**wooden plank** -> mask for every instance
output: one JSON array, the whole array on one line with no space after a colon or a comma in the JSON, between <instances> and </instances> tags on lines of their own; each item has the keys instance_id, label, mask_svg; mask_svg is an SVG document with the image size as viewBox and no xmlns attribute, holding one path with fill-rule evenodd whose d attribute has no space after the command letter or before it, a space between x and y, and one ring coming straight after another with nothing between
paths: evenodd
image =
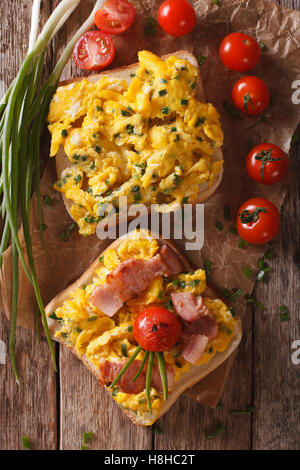
<instances>
[{"instance_id":1,"label":"wooden plank","mask_svg":"<svg viewBox=\"0 0 300 470\"><path fill-rule=\"evenodd\" d=\"M8 350L9 328L8 322L1 314L0 329L0 340L5 343L7 351L5 365L0 364L0 426L1 430L0 449L5 450L22 449L21 437L25 435L29 436L33 444L33 449L50 450L56 449L57 444L56 384L56 375L52 366L46 341L37 342L34 334L22 328L17 328L17 338L16 349L17 361L22 383L18 386L12 373Z\"/></svg>"},{"instance_id":2,"label":"wooden plank","mask_svg":"<svg viewBox=\"0 0 300 470\"><path fill-rule=\"evenodd\" d=\"M80 361L64 348L60 348L60 381L61 385L60 402L61 440L60 449L80 449L82 432L92 431L95 436L91 442L91 448L96 449L151 449L152 439L151 429L138 428L129 421L105 390L100 390L96 380ZM54 60L59 58L67 39L78 29L78 25L84 21L94 5L94 1L85 1L78 7L68 23L54 43L54 48L55 53ZM63 73L62 79L80 75L71 60ZM59 1L55 0L53 4L53 8Z\"/></svg>"},{"instance_id":3,"label":"wooden plank","mask_svg":"<svg viewBox=\"0 0 300 470\"><path fill-rule=\"evenodd\" d=\"M60 402L61 428L60 449L80 449L81 445L83 432L93 432L94 436L90 444L92 449L117 449L122 450L129 449L151 449L152 441L152 433L150 428L143 428L135 426L116 404L107 391L100 389L96 379L76 357L62 346L60 352L60 381L61 385Z\"/></svg>"},{"instance_id":4,"label":"wooden plank","mask_svg":"<svg viewBox=\"0 0 300 470\"><path fill-rule=\"evenodd\" d=\"M158 425L162 430L162 434L155 434L155 449L177 449L246 450L251 448L251 416L247 415L237 416L230 414L230 410L244 410L251 404L252 396L251 382L252 368L252 338L251 334L252 322L252 317L250 309L244 319L244 336L239 348L238 353L220 401L221 409L212 409L201 405L192 399L182 396L164 416L159 420ZM213 433L220 424L227 428L225 432L214 439L207 439L205 435Z\"/></svg>"},{"instance_id":5,"label":"wooden plank","mask_svg":"<svg viewBox=\"0 0 300 470\"><path fill-rule=\"evenodd\" d=\"M300 390L300 382L299 365L292 364L291 357L291 345L293 341L300 338L299 308L300 276L300 253L299 249L300 231L300 202L299 179L300 159L300 144L297 151L293 151L288 194L281 213L281 235L274 247L277 256L272 263L273 271L269 282L258 284L256 291L256 296L266 307L264 311L256 310L254 320L254 400L255 412L253 416L253 449L300 449L300 412L299 408ZM290 316L288 321L280 322L279 306L283 304L289 306Z\"/></svg>"},{"instance_id":6,"label":"wooden plank","mask_svg":"<svg viewBox=\"0 0 300 470\"><path fill-rule=\"evenodd\" d=\"M51 364L48 347L44 341L38 344L35 339L34 334L24 329L18 328L16 350L18 364L21 377L21 385L18 386L12 373L8 353L6 357L6 365L0 365L0 422L1 434L0 449L17 449L22 448L21 437L27 434L31 438L35 449L55 449L57 444L56 388L56 377ZM9 2L0 2L0 9L1 24L0 33L0 91L1 95L13 79L27 50L27 39L29 35L31 12L30 2L20 0ZM8 349L9 333L9 324L1 314L0 329L0 338ZM44 2L41 14L42 22L49 16L49 2Z\"/></svg>"}]
</instances>

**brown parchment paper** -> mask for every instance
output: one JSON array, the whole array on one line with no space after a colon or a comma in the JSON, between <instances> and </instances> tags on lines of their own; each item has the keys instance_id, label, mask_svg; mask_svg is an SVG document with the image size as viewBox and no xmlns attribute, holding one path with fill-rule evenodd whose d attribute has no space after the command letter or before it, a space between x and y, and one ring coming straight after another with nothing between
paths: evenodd
<instances>
[{"instance_id":1,"label":"brown parchment paper","mask_svg":"<svg viewBox=\"0 0 300 470\"><path fill-rule=\"evenodd\" d=\"M233 226L236 212L240 204L249 197L263 196L273 201L279 209L284 199L286 182L272 187L264 187L251 181L246 173L244 161L249 149L249 140L254 144L269 141L281 146L285 151L289 150L291 137L299 121L299 107L291 102L292 82L300 77L300 12L284 9L267 0L220 0L220 7L214 5L211 0L192 1L197 14L197 25L193 32L183 38L175 38L165 35L160 28L157 36L147 36L143 33L146 16L156 17L159 0L146 0L142 2L133 1L137 14L134 26L127 32L114 38L117 49L117 56L112 67L136 62L138 49L147 49L159 55L187 48L197 57L200 53L207 58L200 69L207 99L215 105L221 114L225 138L223 150L225 159L223 180L217 191L205 204L205 243L202 251L190 251L186 254L193 264L201 266L206 258L212 260L212 281L218 288L241 288L245 294L253 289L254 281L246 278L242 271L245 264L257 272L257 260L266 251L267 246L249 246L243 249L238 248L239 237L231 233L229 228ZM67 243L59 240L59 234L67 228L71 222L60 196L52 187L57 178L54 160L47 159L41 185L42 198L47 193L53 200L51 206L43 206L43 221L48 227L44 233L48 252L44 252L37 227L34 197L32 203L32 236L36 266L44 303L48 303L55 295L80 276L89 265L110 242L98 240L96 236L82 237L74 232ZM252 73L264 79L273 97L272 104L265 113L265 118L242 116L241 120L234 119L223 110L224 101L231 101L231 89L242 74L225 69L218 57L218 47L223 37L231 31L240 31L250 34L266 45L268 49L263 53L260 61ZM186 393L206 405L215 406L218 401L235 355L234 353L226 362ZM20 269L20 290L18 324L33 330L36 307L34 295L22 269ZM4 252L4 260L0 274L0 309L10 318L11 272L11 249ZM232 219L229 223L223 219L223 204L230 204ZM242 317L247 307L242 297L235 305L235 309ZM216 221L222 222L225 228L219 232L215 226ZM46 135L44 141L45 152L48 153L48 140ZM185 240L176 243L183 249Z\"/></svg>"}]
</instances>

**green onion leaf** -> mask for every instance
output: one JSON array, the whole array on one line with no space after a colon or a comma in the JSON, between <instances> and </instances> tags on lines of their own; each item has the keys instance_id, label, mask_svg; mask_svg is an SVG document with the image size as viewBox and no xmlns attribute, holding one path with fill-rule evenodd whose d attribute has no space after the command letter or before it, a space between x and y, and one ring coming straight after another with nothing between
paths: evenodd
<instances>
[{"instance_id":1,"label":"green onion leaf","mask_svg":"<svg viewBox=\"0 0 300 470\"><path fill-rule=\"evenodd\" d=\"M163 387L163 392L164 400L167 401L168 395L168 383L166 370L164 357L163 352L157 352L157 356L160 374Z\"/></svg>"},{"instance_id":2,"label":"green onion leaf","mask_svg":"<svg viewBox=\"0 0 300 470\"><path fill-rule=\"evenodd\" d=\"M143 370L145 364L148 358L149 352L150 351L145 351L143 359L139 368L136 374L132 380L132 383L134 383L139 376Z\"/></svg>"},{"instance_id":3,"label":"green onion leaf","mask_svg":"<svg viewBox=\"0 0 300 470\"><path fill-rule=\"evenodd\" d=\"M135 359L139 353L142 349L142 347L140 346L138 346L119 373L118 373L116 377L110 386L111 389L113 389L116 384L120 379L132 363Z\"/></svg>"},{"instance_id":4,"label":"green onion leaf","mask_svg":"<svg viewBox=\"0 0 300 470\"><path fill-rule=\"evenodd\" d=\"M152 372L155 354L154 352L149 352L149 358L147 371L146 378L146 385L145 392L148 405L148 407L151 414L152 412L151 403L150 390L151 384Z\"/></svg>"}]
</instances>

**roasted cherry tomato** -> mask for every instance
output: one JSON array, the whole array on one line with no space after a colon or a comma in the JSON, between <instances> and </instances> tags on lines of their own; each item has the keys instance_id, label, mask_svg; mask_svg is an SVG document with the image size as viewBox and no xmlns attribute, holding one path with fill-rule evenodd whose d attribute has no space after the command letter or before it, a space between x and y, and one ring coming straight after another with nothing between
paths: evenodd
<instances>
[{"instance_id":1,"label":"roasted cherry tomato","mask_svg":"<svg viewBox=\"0 0 300 470\"><path fill-rule=\"evenodd\" d=\"M191 4L186 0L166 0L159 6L158 17L158 22L165 32L171 35L180 37L185 35L192 31L195 26L196 22L196 16L195 11Z\"/></svg>"},{"instance_id":2,"label":"roasted cherry tomato","mask_svg":"<svg viewBox=\"0 0 300 470\"><path fill-rule=\"evenodd\" d=\"M134 322L133 331L135 337L141 347L148 351L157 352L166 351L176 344L180 336L181 330L182 329L181 324L174 313L164 308L156 306L149 307L139 313Z\"/></svg>"},{"instance_id":3,"label":"roasted cherry tomato","mask_svg":"<svg viewBox=\"0 0 300 470\"><path fill-rule=\"evenodd\" d=\"M253 198L248 200L239 208L237 218L237 229L241 238L247 242L254 244L261 244L266 243L273 239L279 229L280 217L279 212L275 205L268 200L263 198Z\"/></svg>"},{"instance_id":4,"label":"roasted cherry tomato","mask_svg":"<svg viewBox=\"0 0 300 470\"><path fill-rule=\"evenodd\" d=\"M260 114L266 109L269 104L270 98L270 93L267 87L263 81L259 78L255 76L246 76L237 81L233 88L232 93L233 101L236 107L245 113L252 115Z\"/></svg>"},{"instance_id":5,"label":"roasted cherry tomato","mask_svg":"<svg viewBox=\"0 0 300 470\"><path fill-rule=\"evenodd\" d=\"M99 31L88 31L76 42L73 53L73 59L77 66L85 70L99 70L104 68L111 63L115 55L115 47L113 42L109 35L106 34Z\"/></svg>"},{"instance_id":6,"label":"roasted cherry tomato","mask_svg":"<svg viewBox=\"0 0 300 470\"><path fill-rule=\"evenodd\" d=\"M135 10L132 4L125 0L107 0L103 7L96 12L94 18L95 23L98 28L102 31L109 34L118 34L123 32L127 30L132 24L134 20L135 14Z\"/></svg>"},{"instance_id":7,"label":"roasted cherry tomato","mask_svg":"<svg viewBox=\"0 0 300 470\"><path fill-rule=\"evenodd\" d=\"M256 40L250 36L239 32L235 32L226 36L222 41L219 50L220 58L224 65L233 70L243 72L250 70L255 67L260 58L261 50Z\"/></svg>"},{"instance_id":8,"label":"roasted cherry tomato","mask_svg":"<svg viewBox=\"0 0 300 470\"><path fill-rule=\"evenodd\" d=\"M266 185L270 185L281 181L287 173L289 165L289 157L282 149L275 145L270 143L265 143L254 146L246 157L246 168L248 173L251 178L259 183Z\"/></svg>"}]
</instances>

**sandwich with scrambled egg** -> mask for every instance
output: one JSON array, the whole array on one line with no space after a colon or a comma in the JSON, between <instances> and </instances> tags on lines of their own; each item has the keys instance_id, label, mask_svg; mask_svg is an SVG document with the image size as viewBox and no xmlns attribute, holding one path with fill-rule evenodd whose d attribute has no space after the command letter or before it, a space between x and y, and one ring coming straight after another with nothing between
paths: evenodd
<instances>
[{"instance_id":1,"label":"sandwich with scrambled egg","mask_svg":"<svg viewBox=\"0 0 300 470\"><path fill-rule=\"evenodd\" d=\"M125 413L138 425L150 425L163 415L182 393L215 369L228 358L237 347L241 339L241 324L235 314L206 282L205 270L194 269L173 244L144 230L135 230L116 240L102 253L79 279L58 295L47 305L46 310L50 330L54 338L72 350L98 379L100 385L105 387Z\"/></svg>"},{"instance_id":2,"label":"sandwich with scrambled egg","mask_svg":"<svg viewBox=\"0 0 300 470\"><path fill-rule=\"evenodd\" d=\"M223 136L218 113L212 104L206 103L197 60L190 52L182 51L161 58L147 51L139 51L139 63L80 79L76 79L61 83L52 100L48 117L49 129L52 138L50 155L55 156L58 178L54 188L63 194L65 205L71 216L78 225L80 234L87 235L94 233L98 222L107 216L106 208L113 205L118 213L120 196L125 196L130 204L142 203L148 206L154 204L157 210L171 211L182 204L203 202L215 191L221 180L223 162L221 148Z\"/></svg>"}]
</instances>

